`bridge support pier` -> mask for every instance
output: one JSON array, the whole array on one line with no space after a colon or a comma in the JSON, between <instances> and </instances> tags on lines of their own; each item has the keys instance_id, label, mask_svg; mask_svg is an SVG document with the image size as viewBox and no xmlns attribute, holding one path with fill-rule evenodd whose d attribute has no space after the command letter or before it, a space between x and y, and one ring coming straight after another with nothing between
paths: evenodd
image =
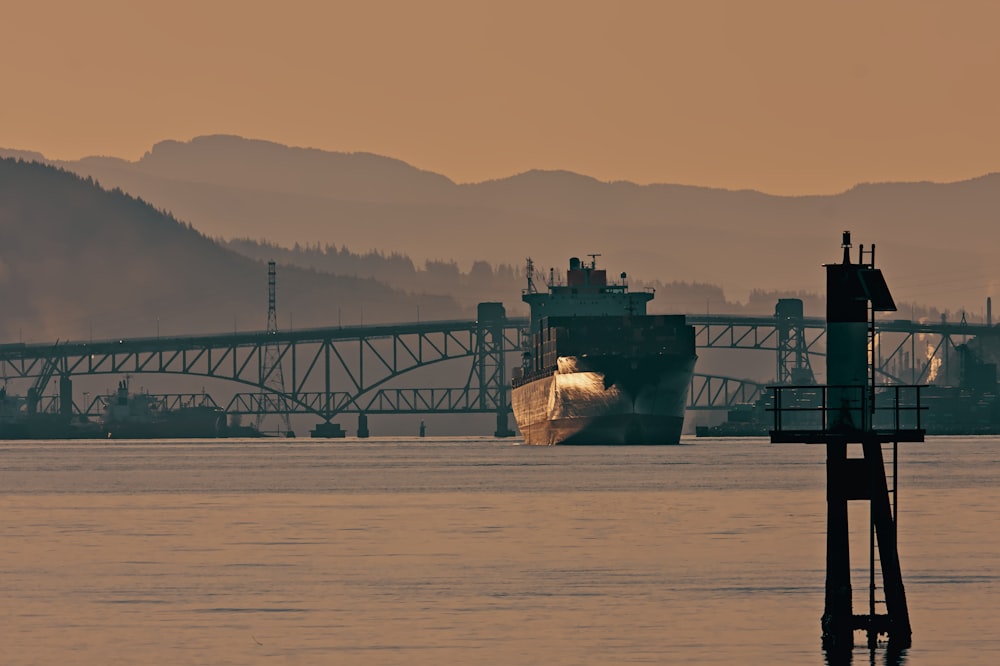
<instances>
[{"instance_id":1,"label":"bridge support pier","mask_svg":"<svg viewBox=\"0 0 1000 666\"><path fill-rule=\"evenodd\" d=\"M73 383L69 375L61 375L59 383L60 395L60 414L63 416L72 416L73 412L73 391L72 387Z\"/></svg>"},{"instance_id":2,"label":"bridge support pier","mask_svg":"<svg viewBox=\"0 0 1000 666\"><path fill-rule=\"evenodd\" d=\"M507 416L510 408L507 399L509 379L506 375L504 340L504 329L506 325L506 313L503 304L498 302L484 302L477 305L477 369L479 378L480 406L484 409L495 407L497 426L494 435L498 437L509 437L514 435L507 422Z\"/></svg>"},{"instance_id":3,"label":"bridge support pier","mask_svg":"<svg viewBox=\"0 0 1000 666\"><path fill-rule=\"evenodd\" d=\"M326 421L327 422L316 424L314 429L310 432L311 437L316 438L325 438L329 439L334 438L343 438L346 436L346 432L341 428L339 424Z\"/></svg>"},{"instance_id":4,"label":"bridge support pier","mask_svg":"<svg viewBox=\"0 0 1000 666\"><path fill-rule=\"evenodd\" d=\"M497 412L497 427L494 436L500 438L511 437L515 435L515 432L509 428L508 421L508 414L506 410Z\"/></svg>"},{"instance_id":5,"label":"bridge support pier","mask_svg":"<svg viewBox=\"0 0 1000 666\"><path fill-rule=\"evenodd\" d=\"M368 426L368 416L363 412L358 413L358 419L357 438L368 438L370 434Z\"/></svg>"}]
</instances>

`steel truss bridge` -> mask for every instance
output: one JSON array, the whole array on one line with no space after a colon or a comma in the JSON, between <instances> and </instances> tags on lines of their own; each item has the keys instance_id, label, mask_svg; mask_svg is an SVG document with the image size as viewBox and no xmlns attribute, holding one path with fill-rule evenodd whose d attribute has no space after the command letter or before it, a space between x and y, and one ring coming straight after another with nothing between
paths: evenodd
<instances>
[{"instance_id":1,"label":"steel truss bridge","mask_svg":"<svg viewBox=\"0 0 1000 666\"><path fill-rule=\"evenodd\" d=\"M499 317L488 319L309 329L305 330L30 344L0 344L0 367L4 382L32 382L27 393L30 410L98 416L111 397L98 395L84 405L74 402L72 378L91 375L175 374L224 380L246 388L221 404L205 393L159 395L167 407L209 404L239 415L310 414L328 422L339 415L495 413L498 434L508 434L509 376L506 358L521 351L527 319ZM811 362L825 354L825 320L818 318L775 316L689 315L699 349L731 349L770 352L774 358L776 383L799 383L812 377ZM877 344L872 357L882 383L924 384L941 372L949 372L960 345L969 337L1000 334L998 327L962 323L923 323L906 320L876 321ZM741 378L696 373L690 389L689 410L724 409L759 398L767 383ZM50 379L58 377L58 395L44 394ZM275 390L275 374L282 371L285 391ZM441 371L429 378L422 370L435 366ZM443 376L454 382L451 387L430 387L443 382ZM409 386L399 387L403 374L412 378Z\"/></svg>"}]
</instances>

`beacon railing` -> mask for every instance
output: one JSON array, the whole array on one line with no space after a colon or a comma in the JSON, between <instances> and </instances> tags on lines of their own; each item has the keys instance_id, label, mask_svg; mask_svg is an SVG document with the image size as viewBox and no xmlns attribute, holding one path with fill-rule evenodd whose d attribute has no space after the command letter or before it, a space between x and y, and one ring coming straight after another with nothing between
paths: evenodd
<instances>
[{"instance_id":1,"label":"beacon railing","mask_svg":"<svg viewBox=\"0 0 1000 666\"><path fill-rule=\"evenodd\" d=\"M832 440L859 442L873 439L879 441L914 442L923 441L925 432L921 422L921 413L928 408L921 404L921 385L890 385L878 387L873 393L870 387L854 385L789 385L768 387L771 391L771 404L768 410L774 414L773 429L770 433L773 443L826 443Z\"/></svg>"}]
</instances>

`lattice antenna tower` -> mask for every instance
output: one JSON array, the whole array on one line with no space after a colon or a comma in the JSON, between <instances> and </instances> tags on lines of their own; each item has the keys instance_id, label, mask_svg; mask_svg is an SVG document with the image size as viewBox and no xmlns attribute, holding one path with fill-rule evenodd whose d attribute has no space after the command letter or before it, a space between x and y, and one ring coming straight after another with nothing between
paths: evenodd
<instances>
[{"instance_id":1,"label":"lattice antenna tower","mask_svg":"<svg viewBox=\"0 0 1000 666\"><path fill-rule=\"evenodd\" d=\"M276 270L275 263L272 259L268 264L268 286L267 341L264 348L264 355L260 370L262 387L257 416L257 428L260 430L268 406L273 407L279 414L285 428L285 435L292 432L289 413L290 408L286 395L280 349L274 337L278 333L276 309Z\"/></svg>"}]
</instances>

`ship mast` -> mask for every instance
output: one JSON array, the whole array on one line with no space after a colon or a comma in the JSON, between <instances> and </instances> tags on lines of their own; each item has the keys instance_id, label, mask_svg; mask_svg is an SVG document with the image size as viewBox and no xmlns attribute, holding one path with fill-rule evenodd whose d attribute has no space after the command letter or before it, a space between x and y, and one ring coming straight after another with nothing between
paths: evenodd
<instances>
[{"instance_id":1,"label":"ship mast","mask_svg":"<svg viewBox=\"0 0 1000 666\"><path fill-rule=\"evenodd\" d=\"M534 268L533 261L529 256L526 260L527 293L537 293L537 290L534 284L533 278L534 274Z\"/></svg>"}]
</instances>

